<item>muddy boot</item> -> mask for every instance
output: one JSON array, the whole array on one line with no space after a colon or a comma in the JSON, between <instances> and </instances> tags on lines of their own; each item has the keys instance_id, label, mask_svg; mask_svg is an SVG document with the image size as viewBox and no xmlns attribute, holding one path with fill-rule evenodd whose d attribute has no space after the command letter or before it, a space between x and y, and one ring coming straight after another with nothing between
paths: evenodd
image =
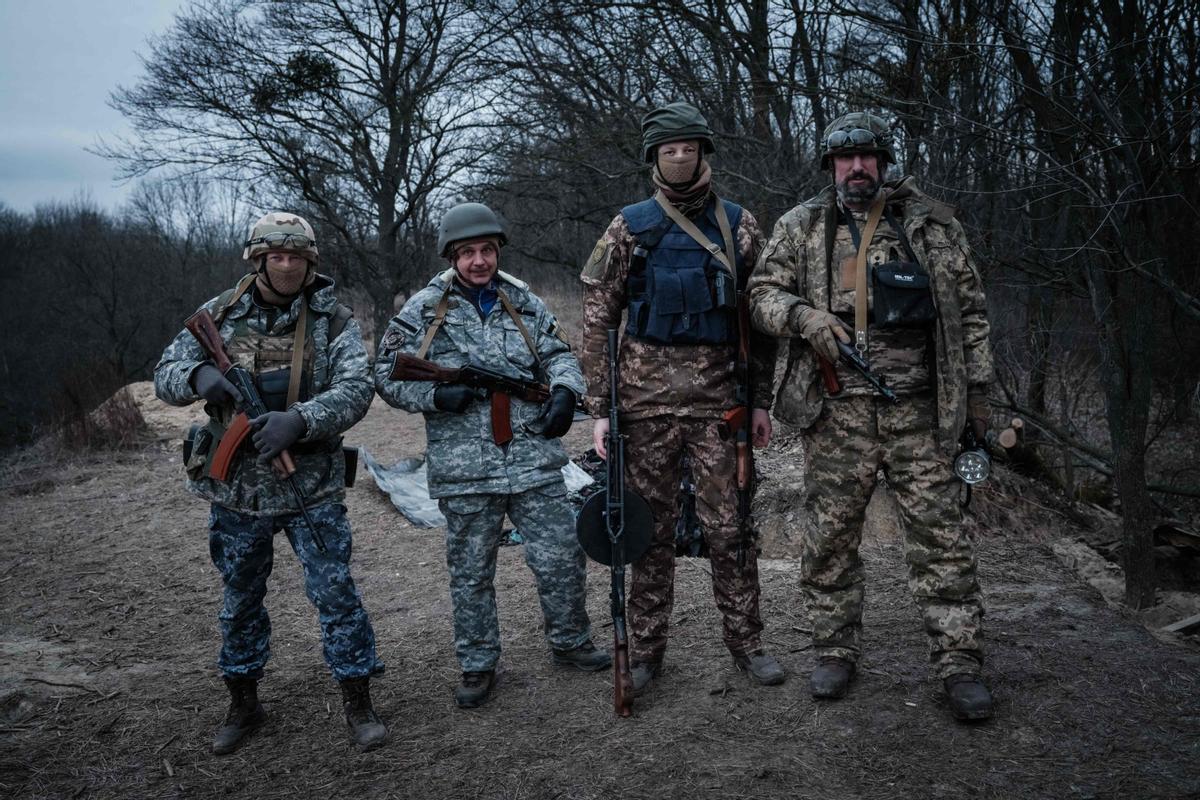
<instances>
[{"instance_id":1,"label":"muddy boot","mask_svg":"<svg viewBox=\"0 0 1200 800\"><path fill-rule=\"evenodd\" d=\"M661 662L633 662L630 669L634 697L640 696L647 690L653 678L657 677L661 674L662 668Z\"/></svg>"},{"instance_id":2,"label":"muddy boot","mask_svg":"<svg viewBox=\"0 0 1200 800\"><path fill-rule=\"evenodd\" d=\"M978 675L966 673L958 673L946 677L943 682L948 698L951 710L956 719L960 721L972 721L988 719L992 716L993 706L991 694Z\"/></svg>"},{"instance_id":3,"label":"muddy boot","mask_svg":"<svg viewBox=\"0 0 1200 800\"><path fill-rule=\"evenodd\" d=\"M257 679L242 676L224 678L231 698L231 703L223 722L215 734L211 748L214 754L221 755L230 753L237 749L243 739L260 726L266 720L266 713L257 696Z\"/></svg>"},{"instance_id":4,"label":"muddy boot","mask_svg":"<svg viewBox=\"0 0 1200 800\"><path fill-rule=\"evenodd\" d=\"M369 677L365 677L351 678L340 682L343 695L344 710L352 741L360 752L365 752L380 746L387 740L388 730L373 708L369 692Z\"/></svg>"},{"instance_id":5,"label":"muddy boot","mask_svg":"<svg viewBox=\"0 0 1200 800\"><path fill-rule=\"evenodd\" d=\"M765 653L760 649L744 655L733 657L734 664L740 670L746 672L756 680L760 685L769 686L782 684L786 677L786 673L775 658Z\"/></svg>"},{"instance_id":6,"label":"muddy boot","mask_svg":"<svg viewBox=\"0 0 1200 800\"><path fill-rule=\"evenodd\" d=\"M494 686L495 678L494 670L474 672L463 672L460 685L455 689L455 701L460 708L474 708L486 703Z\"/></svg>"},{"instance_id":7,"label":"muddy boot","mask_svg":"<svg viewBox=\"0 0 1200 800\"><path fill-rule=\"evenodd\" d=\"M844 697L847 692L849 683L855 671L855 664L842 658L826 656L820 659L818 665L810 675L810 688L812 697L820 699L836 699Z\"/></svg>"},{"instance_id":8,"label":"muddy boot","mask_svg":"<svg viewBox=\"0 0 1200 800\"><path fill-rule=\"evenodd\" d=\"M609 667L612 662L610 655L605 651L597 648L590 639L580 646L570 650L552 649L552 658L555 665L571 666L584 671L598 671Z\"/></svg>"}]
</instances>

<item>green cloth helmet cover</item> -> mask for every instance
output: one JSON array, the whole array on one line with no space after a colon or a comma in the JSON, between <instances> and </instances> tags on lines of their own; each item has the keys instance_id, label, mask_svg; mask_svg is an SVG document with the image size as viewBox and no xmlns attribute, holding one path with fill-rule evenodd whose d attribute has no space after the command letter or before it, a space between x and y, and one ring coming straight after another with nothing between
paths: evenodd
<instances>
[{"instance_id":1,"label":"green cloth helmet cover","mask_svg":"<svg viewBox=\"0 0 1200 800\"><path fill-rule=\"evenodd\" d=\"M443 215L439 223L437 244L439 253L442 257L449 257L451 245L458 241L493 236L498 237L501 247L507 243L507 236L503 225L497 215L489 207L480 203L468 202L455 205Z\"/></svg>"},{"instance_id":2,"label":"green cloth helmet cover","mask_svg":"<svg viewBox=\"0 0 1200 800\"><path fill-rule=\"evenodd\" d=\"M697 139L701 142L702 152L706 154L715 152L714 133L704 117L694 106L684 102L676 102L654 109L642 117L642 137L645 162L653 163L656 149L659 145L669 142Z\"/></svg>"},{"instance_id":3,"label":"green cloth helmet cover","mask_svg":"<svg viewBox=\"0 0 1200 800\"><path fill-rule=\"evenodd\" d=\"M875 153L883 156L884 165L897 163L892 148L893 141L890 126L882 117L866 112L852 112L840 116L826 127L821 140L821 169L829 169L832 156L856 153ZM856 136L854 131L865 131L871 133L870 137L860 134ZM844 132L842 136L834 137L838 132Z\"/></svg>"}]
</instances>

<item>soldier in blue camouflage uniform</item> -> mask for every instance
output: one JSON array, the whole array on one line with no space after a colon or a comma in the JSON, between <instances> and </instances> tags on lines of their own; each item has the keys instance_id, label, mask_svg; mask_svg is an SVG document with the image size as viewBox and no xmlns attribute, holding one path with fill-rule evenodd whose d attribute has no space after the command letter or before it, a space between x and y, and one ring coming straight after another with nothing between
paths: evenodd
<instances>
[{"instance_id":1,"label":"soldier in blue camouflage uniform","mask_svg":"<svg viewBox=\"0 0 1200 800\"><path fill-rule=\"evenodd\" d=\"M343 692L345 713L353 742L363 751L384 743L388 731L370 704L369 678L384 669L376 654L374 634L350 573L351 533L344 504L346 476L341 434L364 416L373 397L368 358L357 321L335 299L332 280L316 271L319 254L310 224L292 213L270 213L253 225L242 257L256 269L235 287L203 305L214 317L231 360L252 373L269 412L251 420L253 451L247 442L233 461L226 481L209 475L210 460L235 413L239 392L207 358L190 332L184 330L169 344L155 370L155 392L161 400L180 407L203 399L210 422L195 434L187 468L189 491L211 502L209 554L224 580L224 605L219 615L223 641L218 664L231 695L231 706L213 741L213 753L231 753L266 717L256 689L270 654L270 621L263 602L272 565L274 533L283 530L303 567L306 593L318 610L326 661ZM287 448L294 458L297 482L326 550L320 550L288 486L274 475L269 462ZM293 375L293 354L299 349L300 376Z\"/></svg>"},{"instance_id":2,"label":"soldier in blue camouflage uniform","mask_svg":"<svg viewBox=\"0 0 1200 800\"><path fill-rule=\"evenodd\" d=\"M987 397L993 369L983 287L961 224L954 217L954 209L922 193L911 178L885 183L886 166L894 161L888 124L876 115L856 111L836 119L823 133L822 167L831 170L834 183L778 220L749 284L753 323L764 333L790 338L789 364L774 408L778 417L803 429L808 460L805 507L809 523L803 535L802 586L811 606L814 651L819 661L809 680L813 697L836 700L846 694L861 651L864 574L859 548L865 512L881 469L896 496L904 531L910 584L929 636L931 661L945 687L952 712L960 720L984 719L992 714L992 699L980 676L983 658L983 606L972 537L963 527L954 462L958 442L966 424L982 440L990 414ZM900 398L888 403L854 370L839 368L840 392L822 384L817 360L838 364L838 339L848 345L853 342Z\"/></svg>"},{"instance_id":3,"label":"soldier in blue camouflage uniform","mask_svg":"<svg viewBox=\"0 0 1200 800\"><path fill-rule=\"evenodd\" d=\"M524 282L498 270L500 249L508 239L493 211L478 203L463 203L447 211L439 226L439 251L452 265L414 295L391 321L381 344L375 368L375 386L389 405L426 415L428 487L447 519L446 552L454 614L455 648L463 675L454 697L461 708L478 707L490 697L501 647L493 584L504 516L508 515L523 534L526 561L535 577L553 662L594 672L611 664L609 655L593 646L585 603L585 557L574 535L574 519L561 472L568 459L559 438L568 430L584 387L579 367L549 310ZM513 378L546 383L552 395L543 405L496 393L485 396L466 386L392 380L389 376L397 353L414 353L443 367L484 366Z\"/></svg>"}]
</instances>

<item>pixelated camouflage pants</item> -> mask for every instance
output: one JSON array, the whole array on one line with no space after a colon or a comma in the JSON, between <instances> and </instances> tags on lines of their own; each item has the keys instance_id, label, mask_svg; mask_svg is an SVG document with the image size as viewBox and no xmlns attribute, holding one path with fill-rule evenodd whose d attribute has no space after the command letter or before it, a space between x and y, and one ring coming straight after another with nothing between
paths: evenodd
<instances>
[{"instance_id":1,"label":"pixelated camouflage pants","mask_svg":"<svg viewBox=\"0 0 1200 800\"><path fill-rule=\"evenodd\" d=\"M552 648L568 651L590 640L590 626L586 608L586 559L575 535L574 518L562 479L549 485L515 494L477 494L443 497L438 504L447 520L446 553L454 618L455 651L463 672L494 670L501 651L494 583L497 556L506 512L523 536L525 561L534 575L543 614L545 636Z\"/></svg>"},{"instance_id":2,"label":"pixelated camouflage pants","mask_svg":"<svg viewBox=\"0 0 1200 800\"><path fill-rule=\"evenodd\" d=\"M855 662L861 651L861 626L864 592L864 573L859 551L866 508L876 484L877 470L881 468L896 497L904 537L910 586L930 638L931 660L941 677L958 672L977 672L982 662L982 600L977 578L973 543L964 528L958 498L961 483L953 472L952 458L939 449L934 439L931 397L905 397L896 405L869 396L827 400L820 416L803 437L809 460L805 506L810 514L803 541L802 586L811 606L814 648L817 656L838 656Z\"/></svg>"},{"instance_id":3,"label":"pixelated camouflage pants","mask_svg":"<svg viewBox=\"0 0 1200 800\"><path fill-rule=\"evenodd\" d=\"M271 624L264 602L273 563L274 534L283 529L303 568L306 594L317 609L322 633L324 657L336 680L372 675L384 669L376 654L374 634L350 573L351 531L344 506L339 503L324 503L308 510L324 541L328 552L321 553L300 514L257 517L243 514L214 504L211 508L209 545L211 560L224 578L224 603L219 615L223 643L217 663L223 675L261 677L270 653Z\"/></svg>"},{"instance_id":4,"label":"pixelated camouflage pants","mask_svg":"<svg viewBox=\"0 0 1200 800\"><path fill-rule=\"evenodd\" d=\"M697 512L709 549L714 595L723 619L723 640L732 654L739 655L759 649L762 626L759 610L759 585L756 555L752 546L746 549L744 568L737 567L738 541L735 444L720 440L715 419L655 417L624 423L627 487L645 497L656 520L652 543L644 556L632 564L632 580L627 602L631 635L631 661L661 661L667 647L669 622L673 604L675 553L675 532L683 453L690 453L694 475Z\"/></svg>"}]
</instances>

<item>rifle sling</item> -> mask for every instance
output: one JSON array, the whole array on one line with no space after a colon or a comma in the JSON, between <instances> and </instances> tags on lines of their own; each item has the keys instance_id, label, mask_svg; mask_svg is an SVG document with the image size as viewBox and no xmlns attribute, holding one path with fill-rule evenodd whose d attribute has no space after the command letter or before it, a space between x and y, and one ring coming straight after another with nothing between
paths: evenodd
<instances>
[{"instance_id":1,"label":"rifle sling","mask_svg":"<svg viewBox=\"0 0 1200 800\"><path fill-rule=\"evenodd\" d=\"M869 302L867 280L867 252L881 218L884 206L884 196L881 190L869 210L866 226L858 246L856 262L855 311L855 347L865 359L868 348L868 318ZM850 226L854 226L851 218Z\"/></svg>"},{"instance_id":2,"label":"rifle sling","mask_svg":"<svg viewBox=\"0 0 1200 800\"><path fill-rule=\"evenodd\" d=\"M655 201L660 205L669 218L703 248L709 252L735 279L735 286L737 277L734 244L727 214L720 198L714 195L716 207L715 211L725 247L725 252L708 238L703 232L671 203L660 190L654 194Z\"/></svg>"}]
</instances>

